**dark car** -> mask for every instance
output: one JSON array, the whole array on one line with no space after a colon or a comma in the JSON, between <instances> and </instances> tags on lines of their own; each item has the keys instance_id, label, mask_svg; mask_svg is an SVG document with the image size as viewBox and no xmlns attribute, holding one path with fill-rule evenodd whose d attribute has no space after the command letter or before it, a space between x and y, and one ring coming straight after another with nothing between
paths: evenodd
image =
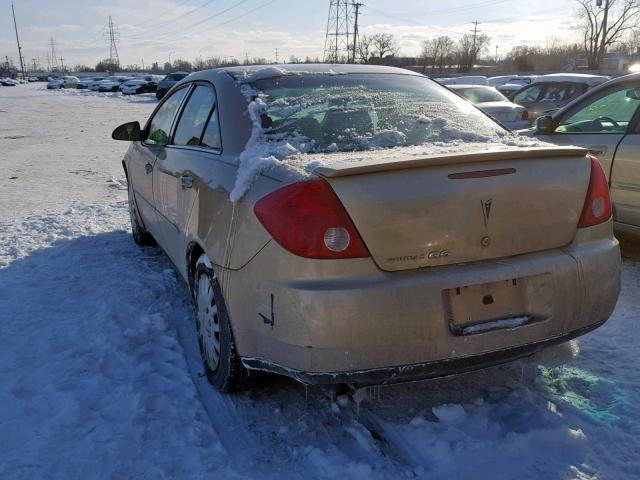
<instances>
[{"instance_id":1,"label":"dark car","mask_svg":"<svg viewBox=\"0 0 640 480\"><path fill-rule=\"evenodd\" d=\"M178 82L189 75L189 72L173 72L169 74L163 79L159 82L156 93L156 97L159 99L163 98L166 93Z\"/></svg>"}]
</instances>

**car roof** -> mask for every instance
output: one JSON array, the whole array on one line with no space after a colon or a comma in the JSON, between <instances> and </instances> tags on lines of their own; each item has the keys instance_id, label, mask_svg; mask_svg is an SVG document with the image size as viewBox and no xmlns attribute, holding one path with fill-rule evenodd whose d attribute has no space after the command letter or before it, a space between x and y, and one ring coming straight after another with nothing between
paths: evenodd
<instances>
[{"instance_id":1,"label":"car roof","mask_svg":"<svg viewBox=\"0 0 640 480\"><path fill-rule=\"evenodd\" d=\"M598 75L584 74L560 73L554 74L542 75L534 79L531 83L556 82L575 82L593 84L598 84L610 80L610 77Z\"/></svg>"},{"instance_id":2,"label":"car roof","mask_svg":"<svg viewBox=\"0 0 640 480\"><path fill-rule=\"evenodd\" d=\"M447 85L448 88L452 89L475 88L473 89L481 88L488 89L493 91L497 91L495 87L490 85L472 84L450 84L452 85Z\"/></svg>"},{"instance_id":3,"label":"car roof","mask_svg":"<svg viewBox=\"0 0 640 480\"><path fill-rule=\"evenodd\" d=\"M239 78L245 76L254 76L259 72L264 72L267 76L260 75L260 78L264 78L275 77L290 74L359 74L377 73L400 74L421 76L421 74L408 70L394 67L372 65L350 64L279 64L277 65L258 65L227 67L223 67L213 70L225 71L235 78Z\"/></svg>"}]
</instances>

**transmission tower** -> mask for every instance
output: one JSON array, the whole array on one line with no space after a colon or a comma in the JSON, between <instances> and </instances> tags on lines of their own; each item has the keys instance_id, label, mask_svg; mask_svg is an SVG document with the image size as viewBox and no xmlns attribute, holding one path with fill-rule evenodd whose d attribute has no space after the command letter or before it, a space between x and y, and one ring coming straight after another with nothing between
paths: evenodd
<instances>
[{"instance_id":1,"label":"transmission tower","mask_svg":"<svg viewBox=\"0 0 640 480\"><path fill-rule=\"evenodd\" d=\"M52 71L58 71L59 69L58 58L56 54L55 45L55 41L52 36L49 41L49 45L50 49L48 59L50 65L49 66L49 70Z\"/></svg>"},{"instance_id":2,"label":"transmission tower","mask_svg":"<svg viewBox=\"0 0 640 480\"><path fill-rule=\"evenodd\" d=\"M120 34L117 26L113 24L112 18L110 15L108 23L103 34L105 41L109 43L110 54L109 55L109 62L115 64L119 65L119 58L117 48L117 44L119 41Z\"/></svg>"},{"instance_id":3,"label":"transmission tower","mask_svg":"<svg viewBox=\"0 0 640 480\"><path fill-rule=\"evenodd\" d=\"M327 25L324 50L324 62L335 63L355 62L355 45L357 41L357 19L359 7L363 5L346 0L330 0L330 6Z\"/></svg>"}]
</instances>

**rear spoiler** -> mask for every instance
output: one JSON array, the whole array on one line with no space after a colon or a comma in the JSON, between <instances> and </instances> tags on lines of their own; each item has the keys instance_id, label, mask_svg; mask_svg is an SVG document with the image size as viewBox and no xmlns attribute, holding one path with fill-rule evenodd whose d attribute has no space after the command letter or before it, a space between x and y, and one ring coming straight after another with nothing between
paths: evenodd
<instances>
[{"instance_id":1,"label":"rear spoiler","mask_svg":"<svg viewBox=\"0 0 640 480\"><path fill-rule=\"evenodd\" d=\"M366 152L369 156L359 161L341 161L328 165L320 165L312 171L323 178L332 178L356 175L408 169L459 164L466 164L497 161L557 157L585 156L588 150L577 147L554 147L517 148L509 149L491 149L477 152L457 153L415 158L415 154L396 152L389 150L380 150L373 152Z\"/></svg>"}]
</instances>

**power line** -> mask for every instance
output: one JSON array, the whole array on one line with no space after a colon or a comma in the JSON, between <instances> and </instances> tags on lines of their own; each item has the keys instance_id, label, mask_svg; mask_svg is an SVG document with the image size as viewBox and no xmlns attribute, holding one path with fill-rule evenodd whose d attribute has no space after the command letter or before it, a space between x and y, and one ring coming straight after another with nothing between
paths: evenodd
<instances>
[{"instance_id":1,"label":"power line","mask_svg":"<svg viewBox=\"0 0 640 480\"><path fill-rule=\"evenodd\" d=\"M268 6L276 2L278 0L271 0L267 2L257 6L250 10L242 14L232 18L216 25L214 26L218 27L223 26L238 20L245 17L258 10Z\"/></svg>"},{"instance_id":2,"label":"power line","mask_svg":"<svg viewBox=\"0 0 640 480\"><path fill-rule=\"evenodd\" d=\"M178 20L183 18L211 4L217 0L208 0L203 4L198 6L182 14L167 20L161 22L157 24L150 25L144 28L148 31L135 34L129 36L132 38L138 38L138 37L157 33L155 30L149 31L149 29L155 29L169 25L174 24Z\"/></svg>"},{"instance_id":3,"label":"power line","mask_svg":"<svg viewBox=\"0 0 640 480\"><path fill-rule=\"evenodd\" d=\"M357 43L359 39L358 36L358 26L359 8L365 4L361 3L356 3L352 3L355 10L354 15L354 29L352 47L352 56L351 63L356 63L356 55Z\"/></svg>"},{"instance_id":4,"label":"power line","mask_svg":"<svg viewBox=\"0 0 640 480\"><path fill-rule=\"evenodd\" d=\"M250 0L240 0L229 7L221 11L211 15L201 20L190 25L166 32L161 35L155 37L155 39L162 39L168 37L168 36L175 37L175 35L180 34L184 35L190 30L212 19L220 16L227 12L240 6ZM254 9L254 11L258 8L260 8L267 5L266 4L261 6ZM267 3L271 3L276 0L271 0L273 1ZM222 24L229 23L226 22Z\"/></svg>"},{"instance_id":5,"label":"power line","mask_svg":"<svg viewBox=\"0 0 640 480\"><path fill-rule=\"evenodd\" d=\"M160 14L147 19L143 21L138 24L134 25L136 27L147 24L151 22L151 23L160 18L170 13L173 13L175 9L179 7L184 5L193 0L184 0L179 3L175 5L170 9Z\"/></svg>"}]
</instances>

